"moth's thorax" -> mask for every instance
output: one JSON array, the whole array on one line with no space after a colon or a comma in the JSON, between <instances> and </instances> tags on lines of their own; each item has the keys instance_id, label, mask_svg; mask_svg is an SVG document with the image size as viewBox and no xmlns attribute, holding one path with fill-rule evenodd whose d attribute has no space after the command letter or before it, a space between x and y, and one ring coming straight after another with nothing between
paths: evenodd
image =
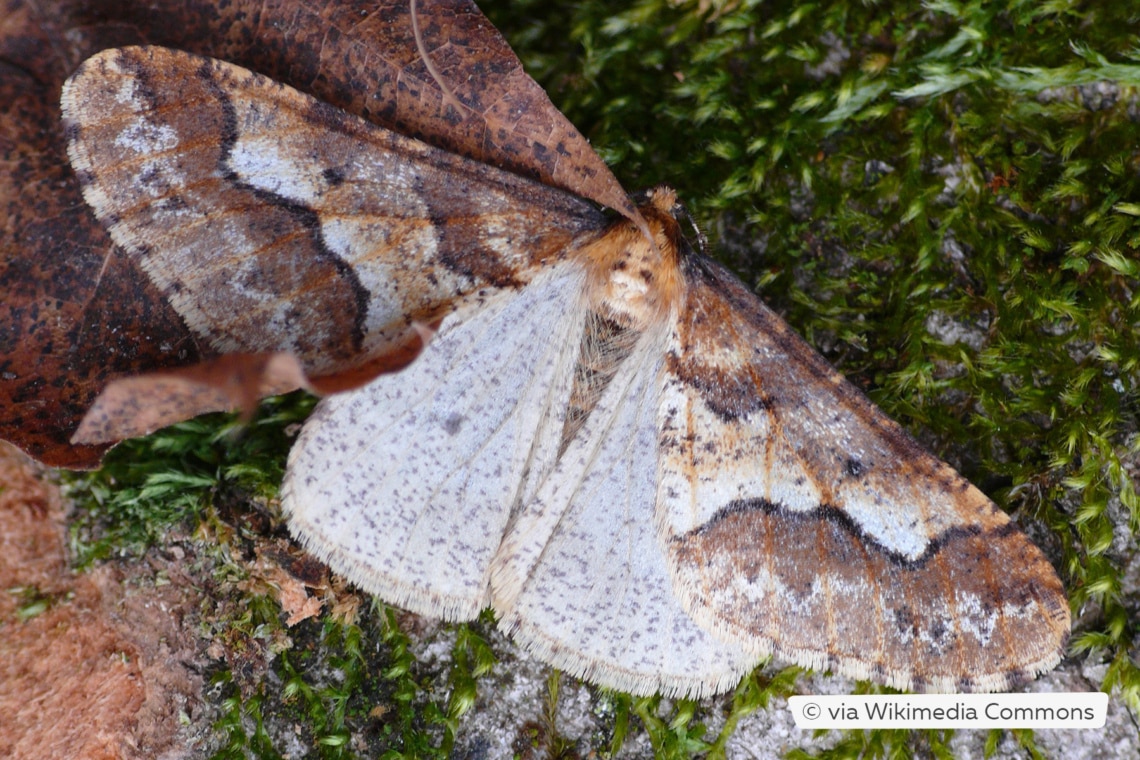
<instances>
[{"instance_id":1,"label":"moth's thorax","mask_svg":"<svg viewBox=\"0 0 1140 760\"><path fill-rule=\"evenodd\" d=\"M677 201L674 193L666 187L648 192L648 202L639 209L645 223L645 229L628 219L617 220L597 238L586 245L582 252L587 268L587 317L579 348L560 449L563 453L588 418L622 364L630 355L643 333L664 323L676 309L681 290L679 263L681 242L678 224L670 212Z\"/></svg>"},{"instance_id":2,"label":"moth's thorax","mask_svg":"<svg viewBox=\"0 0 1140 760\"><path fill-rule=\"evenodd\" d=\"M639 332L667 317L677 302L681 292L680 255L681 238L679 226L671 211L676 202L676 195L670 188L660 187L649 192L647 202L639 208L653 241L646 237L645 232L629 220L621 219L608 228L601 237L589 244L585 252L590 265L589 296L593 310L606 315Z\"/></svg>"}]
</instances>

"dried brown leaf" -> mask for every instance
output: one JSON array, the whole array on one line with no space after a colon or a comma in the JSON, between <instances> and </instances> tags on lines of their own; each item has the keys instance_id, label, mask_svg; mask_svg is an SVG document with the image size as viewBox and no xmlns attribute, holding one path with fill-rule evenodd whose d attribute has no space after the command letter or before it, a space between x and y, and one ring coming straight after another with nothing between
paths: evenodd
<instances>
[{"instance_id":1,"label":"dried brown leaf","mask_svg":"<svg viewBox=\"0 0 1140 760\"><path fill-rule=\"evenodd\" d=\"M294 355L281 353L268 355L231 354L180 369L115 379L106 387L84 417L72 440L77 443L92 444L116 441L147 434L168 425L211 411L251 411L259 398L309 387L302 368Z\"/></svg>"}]
</instances>

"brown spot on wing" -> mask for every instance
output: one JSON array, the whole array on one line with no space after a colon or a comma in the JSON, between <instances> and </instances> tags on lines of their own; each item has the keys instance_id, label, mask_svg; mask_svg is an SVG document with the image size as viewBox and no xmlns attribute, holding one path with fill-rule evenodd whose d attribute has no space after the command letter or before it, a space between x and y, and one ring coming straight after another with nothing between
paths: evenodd
<instances>
[{"instance_id":1,"label":"brown spot on wing","mask_svg":"<svg viewBox=\"0 0 1140 760\"><path fill-rule=\"evenodd\" d=\"M780 519L798 522L826 521L833 524L837 529L847 533L855 542L863 545L868 550L877 553L883 560L903 570L912 571L922 569L949 544L985 534L996 542L1014 534L1021 535L1020 530L1010 521L998 521L987 528L979 523L951 526L938 534L927 537L924 551L916 557L909 557L882 544L875 536L868 533L845 510L824 504L810 510L789 510L776 503L760 498L734 501L721 508L713 517L686 535L675 537L675 541L685 541L690 536L697 536L716 532L720 523L743 514L762 512L769 515L779 515Z\"/></svg>"}]
</instances>

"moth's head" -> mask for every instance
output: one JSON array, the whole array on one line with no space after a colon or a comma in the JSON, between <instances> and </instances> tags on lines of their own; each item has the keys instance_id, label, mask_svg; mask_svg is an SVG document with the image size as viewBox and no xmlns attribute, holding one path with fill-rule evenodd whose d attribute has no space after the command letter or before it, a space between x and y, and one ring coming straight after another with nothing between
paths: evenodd
<instances>
[{"instance_id":1,"label":"moth's head","mask_svg":"<svg viewBox=\"0 0 1140 760\"><path fill-rule=\"evenodd\" d=\"M668 240L668 244L683 258L695 252L705 254L707 249L707 238L686 207L678 198L676 191L667 185L660 185L634 194L633 198L640 212L647 220L651 229L660 231Z\"/></svg>"}]
</instances>

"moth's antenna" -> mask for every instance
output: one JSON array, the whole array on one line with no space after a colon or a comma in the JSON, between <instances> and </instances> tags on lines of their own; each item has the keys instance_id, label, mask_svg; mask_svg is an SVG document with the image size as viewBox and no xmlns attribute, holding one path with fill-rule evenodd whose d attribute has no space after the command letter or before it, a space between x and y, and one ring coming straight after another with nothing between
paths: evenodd
<instances>
[{"instance_id":1,"label":"moth's antenna","mask_svg":"<svg viewBox=\"0 0 1140 760\"><path fill-rule=\"evenodd\" d=\"M687 222L692 229L695 235L699 253L703 254L707 254L708 248L708 239L705 233L701 227L685 205L678 200L673 207L672 211L675 218L682 219Z\"/></svg>"},{"instance_id":2,"label":"moth's antenna","mask_svg":"<svg viewBox=\"0 0 1140 760\"><path fill-rule=\"evenodd\" d=\"M418 20L417 7L417 0L410 0L410 14L415 44L428 72L440 87L445 105L450 104L459 111L473 111L463 103L448 86L444 80L442 73L436 68L429 57Z\"/></svg>"}]
</instances>

